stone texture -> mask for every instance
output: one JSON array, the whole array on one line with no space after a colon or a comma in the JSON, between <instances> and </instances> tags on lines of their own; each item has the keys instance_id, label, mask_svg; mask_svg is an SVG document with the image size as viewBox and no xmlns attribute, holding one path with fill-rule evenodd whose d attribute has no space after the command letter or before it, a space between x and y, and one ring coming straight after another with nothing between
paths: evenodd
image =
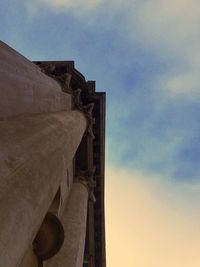
<instances>
[{"instance_id":1,"label":"stone texture","mask_svg":"<svg viewBox=\"0 0 200 267\"><path fill-rule=\"evenodd\" d=\"M68 168L66 171L66 166L64 166L63 171L63 175L61 179L60 188L60 198L59 205L56 205L57 207L57 213L59 218L62 217L70 191L72 187L73 181L73 175L74 177L73 170L73 161ZM17 267L39 267L38 264L37 258L34 253L33 250L33 246L31 245L25 253L25 254L19 266ZM48 262L46 261L44 262L43 263L43 267L45 267ZM52 203L49 209L50 212L52 208L52 204L55 206L55 203ZM53 201L54 202L55 201L55 197Z\"/></svg>"},{"instance_id":2,"label":"stone texture","mask_svg":"<svg viewBox=\"0 0 200 267\"><path fill-rule=\"evenodd\" d=\"M74 175L73 168L73 161L71 165L72 166L69 166L67 170L66 175L63 175L63 178L60 185L61 191L61 204L59 209L58 216L60 218L62 218L62 215L68 199L68 197L70 193L71 187L72 189Z\"/></svg>"},{"instance_id":3,"label":"stone texture","mask_svg":"<svg viewBox=\"0 0 200 267\"><path fill-rule=\"evenodd\" d=\"M26 252L24 257L23 257L22 261L19 266L20 267L38 267L38 262L37 258L34 253L32 249L32 246L30 246Z\"/></svg>"},{"instance_id":4,"label":"stone texture","mask_svg":"<svg viewBox=\"0 0 200 267\"><path fill-rule=\"evenodd\" d=\"M71 97L69 94L62 92L60 85L53 79L44 74L39 67L34 64L4 43L0 41L0 119L10 117L27 114L42 113L54 112L71 109Z\"/></svg>"},{"instance_id":5,"label":"stone texture","mask_svg":"<svg viewBox=\"0 0 200 267\"><path fill-rule=\"evenodd\" d=\"M85 77L74 68L74 62L64 61L53 62L57 70L50 74L51 78L47 75L37 66L5 44L0 41L0 210L1 214L0 223L0 261L4 267L82 267L86 229L86 220L88 196L87 188L81 183L73 183L73 179L77 170L89 170L93 165L97 166L95 176L97 186L95 190L96 202L93 211L89 215L85 252L86 260L92 249L93 262L89 261L88 266L105 267L104 204L104 170L105 98L104 94L95 92L95 82L86 82ZM55 257L38 265L37 260L32 251L32 243L48 210L54 212L63 221L66 234L63 248ZM95 142L87 143L80 155L79 145L86 127L91 136L94 128L95 136ZM62 91L66 85L66 79L61 80L69 74L71 78L70 84L67 83L68 92L72 93L81 87L80 101L84 103L86 110L76 102L76 97ZM41 67L43 63L48 66L51 62L39 62ZM89 111L89 116L84 117L85 111ZM80 111L72 111L72 108L80 108ZM53 79L56 75L59 83ZM93 126L93 115L96 119ZM85 134L83 140L89 136ZM94 105L94 110L89 109Z\"/></svg>"},{"instance_id":6,"label":"stone texture","mask_svg":"<svg viewBox=\"0 0 200 267\"><path fill-rule=\"evenodd\" d=\"M0 182L0 212L1 216L0 225L0 260L4 263L4 267L14 267L19 264L27 248L32 241L57 191L63 176L70 164L80 142L86 127L86 120L83 113L76 111L69 112L62 112L51 114L31 116L13 120L0 121L0 167L1 171ZM16 242L21 244L16 246Z\"/></svg>"},{"instance_id":7,"label":"stone texture","mask_svg":"<svg viewBox=\"0 0 200 267\"><path fill-rule=\"evenodd\" d=\"M59 253L47 262L47 267L83 267L83 261L84 251L86 228L87 209L88 199L88 191L86 186L81 183L74 183L72 187L66 207L63 214L62 221L65 232L65 238L64 243Z\"/></svg>"}]
</instances>

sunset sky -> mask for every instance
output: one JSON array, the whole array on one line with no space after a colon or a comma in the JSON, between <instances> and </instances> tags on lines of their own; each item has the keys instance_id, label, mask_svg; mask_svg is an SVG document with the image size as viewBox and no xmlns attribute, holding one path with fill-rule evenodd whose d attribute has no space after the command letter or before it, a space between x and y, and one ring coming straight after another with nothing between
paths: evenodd
<instances>
[{"instance_id":1,"label":"sunset sky","mask_svg":"<svg viewBox=\"0 0 200 267\"><path fill-rule=\"evenodd\" d=\"M96 80L97 91L106 91L107 97L106 124L106 225L107 247L107 267L200 267L200 98L200 1L196 0L28 0L2 0L0 7L0 39L5 42L31 60L74 60L77 68L89 80Z\"/></svg>"}]
</instances>

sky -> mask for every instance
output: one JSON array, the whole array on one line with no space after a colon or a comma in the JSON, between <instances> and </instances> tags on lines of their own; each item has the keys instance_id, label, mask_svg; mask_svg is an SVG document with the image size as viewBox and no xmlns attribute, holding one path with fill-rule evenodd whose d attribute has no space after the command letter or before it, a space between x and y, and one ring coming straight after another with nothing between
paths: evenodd
<instances>
[{"instance_id":1,"label":"sky","mask_svg":"<svg viewBox=\"0 0 200 267\"><path fill-rule=\"evenodd\" d=\"M5 42L31 60L75 60L76 68L89 80L96 80L96 91L106 91L107 96L106 119L106 246L108 267L200 267L200 261L200 169L199 165L200 157L200 53L200 1L196 0L60 0L2 0L0 7L0 39Z\"/></svg>"}]
</instances>

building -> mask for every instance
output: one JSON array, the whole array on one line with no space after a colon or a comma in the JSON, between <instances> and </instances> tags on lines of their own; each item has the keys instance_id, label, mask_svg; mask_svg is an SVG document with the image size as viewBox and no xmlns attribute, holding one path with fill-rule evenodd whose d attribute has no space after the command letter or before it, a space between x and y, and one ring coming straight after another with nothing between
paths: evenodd
<instances>
[{"instance_id":1,"label":"building","mask_svg":"<svg viewBox=\"0 0 200 267\"><path fill-rule=\"evenodd\" d=\"M105 252L104 194L105 112L105 93L95 91L95 81L86 81L83 75L75 69L73 61L31 62L4 43L0 41L0 182L0 266L9 267L106 267Z\"/></svg>"}]
</instances>

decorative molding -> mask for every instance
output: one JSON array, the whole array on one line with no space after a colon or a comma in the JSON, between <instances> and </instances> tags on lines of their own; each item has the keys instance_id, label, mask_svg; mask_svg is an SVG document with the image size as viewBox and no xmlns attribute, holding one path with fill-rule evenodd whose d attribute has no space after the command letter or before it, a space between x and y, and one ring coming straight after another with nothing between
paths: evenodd
<instances>
[{"instance_id":1,"label":"decorative molding","mask_svg":"<svg viewBox=\"0 0 200 267\"><path fill-rule=\"evenodd\" d=\"M89 193L89 200L93 202L96 202L96 199L94 195L94 189L96 186L96 181L94 177L95 172L96 170L96 166L92 166L94 167L90 170L83 171L79 171L77 176L76 177L76 182L78 182L82 183L87 186Z\"/></svg>"},{"instance_id":2,"label":"decorative molding","mask_svg":"<svg viewBox=\"0 0 200 267\"><path fill-rule=\"evenodd\" d=\"M56 71L56 64L51 63L43 65L42 65L38 63L39 66L42 72L54 79L61 85L63 91L68 93L72 94L72 89L70 88L70 84L72 75L71 74L67 72L63 73L60 73Z\"/></svg>"},{"instance_id":3,"label":"decorative molding","mask_svg":"<svg viewBox=\"0 0 200 267\"><path fill-rule=\"evenodd\" d=\"M88 104L84 106L83 105L83 110L82 110L85 115L87 119L87 132L89 136L93 139L95 139L95 137L93 131L93 124L95 123L95 119L93 117L92 112L94 107L94 103L90 103Z\"/></svg>"},{"instance_id":4,"label":"decorative molding","mask_svg":"<svg viewBox=\"0 0 200 267\"><path fill-rule=\"evenodd\" d=\"M39 66L42 72L54 79L59 83L62 89L62 91L70 94L74 97L73 98L74 109L78 110L84 113L85 116L87 120L87 127L86 131L91 138L94 139L95 137L93 131L93 125L95 121L92 115L92 111L94 107L94 103L90 103L86 105L83 105L81 97L82 89L78 88L74 90L72 88L70 85L73 76L73 72L72 74L68 72L66 67L64 72L59 70L59 66L56 65L56 63L50 62L46 64L44 64L39 62L35 63ZM88 89L88 94L92 95L95 91L95 82L93 81L84 82ZM75 70L77 76L77 72L74 68L74 72Z\"/></svg>"},{"instance_id":5,"label":"decorative molding","mask_svg":"<svg viewBox=\"0 0 200 267\"><path fill-rule=\"evenodd\" d=\"M95 118L94 120L92 112L94 108L94 103L90 103L86 105L83 105L81 97L82 89L79 88L73 91L74 108L84 113L85 116L87 120L87 132L89 136L93 139L95 138L93 131L93 125L95 122Z\"/></svg>"},{"instance_id":6,"label":"decorative molding","mask_svg":"<svg viewBox=\"0 0 200 267\"><path fill-rule=\"evenodd\" d=\"M75 155L77 162L75 171L76 175L74 182L80 182L88 188L90 201L97 199L94 205L94 223L95 241L94 266L99 267L106 267L105 242L105 230L104 207L104 176L105 144L105 93L95 91L95 81L86 81L84 76L77 70L75 68L73 61L44 61L42 62L34 62L42 68L48 65L55 65L47 68L43 72L50 76L58 82L63 90L72 95L72 101L73 109L79 110L84 114L87 119L88 125L87 129L79 147L78 155ZM91 185L89 190L87 179L83 178L89 173L83 171L79 172L79 165L82 170L90 169L94 165L96 166L95 177L93 173L92 181ZM69 80L62 75L67 73L71 74L71 79ZM85 148L87 154L83 152ZM95 140L91 139L95 136ZM95 193L95 199L93 197ZM90 203L91 206L94 203ZM95 125L94 122L94 117L95 119Z\"/></svg>"}]
</instances>

